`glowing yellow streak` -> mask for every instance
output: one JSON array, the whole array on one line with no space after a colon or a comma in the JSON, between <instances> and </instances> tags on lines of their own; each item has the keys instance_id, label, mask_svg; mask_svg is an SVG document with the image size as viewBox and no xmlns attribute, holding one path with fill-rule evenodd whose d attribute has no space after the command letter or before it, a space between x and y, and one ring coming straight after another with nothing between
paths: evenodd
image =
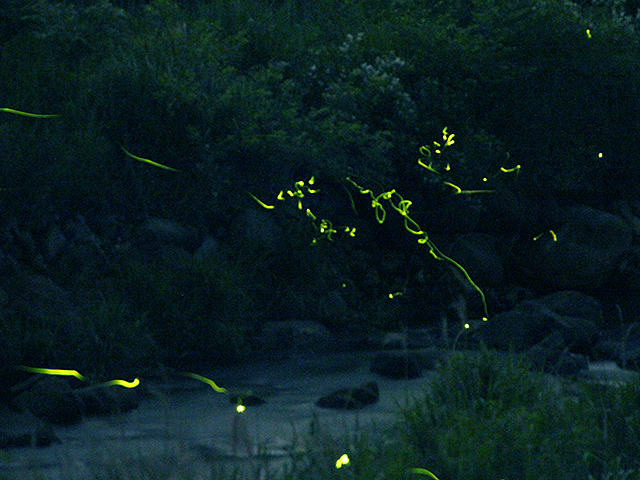
<instances>
[{"instance_id":1,"label":"glowing yellow streak","mask_svg":"<svg viewBox=\"0 0 640 480\"><path fill-rule=\"evenodd\" d=\"M86 380L78 371L74 370L51 369L22 366L18 367L25 371L32 373L37 373L50 375L69 376L73 376L77 378L82 381Z\"/></svg>"},{"instance_id":2,"label":"glowing yellow streak","mask_svg":"<svg viewBox=\"0 0 640 480\"><path fill-rule=\"evenodd\" d=\"M451 134L447 135L447 127L445 127L443 131L443 138L445 141L445 146L449 146L454 144L455 142L452 138L456 135L455 134Z\"/></svg>"},{"instance_id":3,"label":"glowing yellow streak","mask_svg":"<svg viewBox=\"0 0 640 480\"><path fill-rule=\"evenodd\" d=\"M23 116L35 118L56 118L61 116L57 114L37 114L25 112L9 108L0 108L0 111L3 112L10 113Z\"/></svg>"},{"instance_id":4,"label":"glowing yellow streak","mask_svg":"<svg viewBox=\"0 0 640 480\"><path fill-rule=\"evenodd\" d=\"M322 235L326 235L326 237L329 241L333 241L332 237L332 233L333 234L338 232L333 227L332 222L326 219L322 219L320 224L319 231Z\"/></svg>"},{"instance_id":5,"label":"glowing yellow streak","mask_svg":"<svg viewBox=\"0 0 640 480\"><path fill-rule=\"evenodd\" d=\"M375 210L375 215L376 219L380 224L384 223L384 222L386 218L386 211L378 199L379 197L375 198L374 198L372 202L372 206Z\"/></svg>"},{"instance_id":6,"label":"glowing yellow streak","mask_svg":"<svg viewBox=\"0 0 640 480\"><path fill-rule=\"evenodd\" d=\"M462 194L474 194L491 193L495 193L495 190L463 190L459 193Z\"/></svg>"},{"instance_id":7,"label":"glowing yellow streak","mask_svg":"<svg viewBox=\"0 0 640 480\"><path fill-rule=\"evenodd\" d=\"M439 173L434 167L433 168L431 161L428 165L424 163L420 158L418 161L418 162L421 166L434 173L440 174Z\"/></svg>"},{"instance_id":8,"label":"glowing yellow streak","mask_svg":"<svg viewBox=\"0 0 640 480\"><path fill-rule=\"evenodd\" d=\"M444 184L453 188L454 188L454 195L463 194L472 194L489 193L493 193L496 191L494 190L463 190L459 187L449 182L443 182Z\"/></svg>"},{"instance_id":9,"label":"glowing yellow streak","mask_svg":"<svg viewBox=\"0 0 640 480\"><path fill-rule=\"evenodd\" d=\"M22 366L21 366L19 368L27 372L51 375L64 376L72 376L77 378L82 381L86 381L85 377L75 370L52 369ZM140 381L136 378L131 382L117 379L106 382L99 385L105 386L120 385L127 388L133 388L139 385Z\"/></svg>"},{"instance_id":10,"label":"glowing yellow streak","mask_svg":"<svg viewBox=\"0 0 640 480\"><path fill-rule=\"evenodd\" d=\"M128 151L121 145L121 148L126 155L135 160L150 164L150 165L167 170L177 172L181 171L180 170L170 167L161 164L148 159L147 159L134 155Z\"/></svg>"},{"instance_id":11,"label":"glowing yellow streak","mask_svg":"<svg viewBox=\"0 0 640 480\"><path fill-rule=\"evenodd\" d=\"M103 384L105 386L119 385L128 388L134 388L140 384L139 378L135 378L134 381L130 382L125 381L116 379L117 380L112 380Z\"/></svg>"},{"instance_id":12,"label":"glowing yellow streak","mask_svg":"<svg viewBox=\"0 0 640 480\"><path fill-rule=\"evenodd\" d=\"M376 197L371 190L365 189L360 186L349 177L345 179L357 188L363 194L369 194L372 199L372 207L375 211L377 221L382 224L386 217L386 212L379 199L388 200L392 208L401 214L405 219L405 229L410 233L420 236L418 243L427 245L430 253L434 259L441 261L447 261L459 270L468 282L479 294L481 298L483 306L484 314L483 320L488 321L488 310L484 293L476 283L471 278L466 270L459 263L443 254L429 238L426 232L422 231L418 224L409 215L408 209L411 204L410 200L404 200L401 195L394 190L384 192ZM396 196L400 199L397 205L393 203L392 197ZM454 187L455 185L449 184Z\"/></svg>"},{"instance_id":13,"label":"glowing yellow streak","mask_svg":"<svg viewBox=\"0 0 640 480\"><path fill-rule=\"evenodd\" d=\"M586 33L588 38L591 39L592 37L592 33L591 35L590 29L586 29Z\"/></svg>"},{"instance_id":14,"label":"glowing yellow streak","mask_svg":"<svg viewBox=\"0 0 640 480\"><path fill-rule=\"evenodd\" d=\"M351 194L351 193L347 187L343 185L343 187L347 194L349 198L351 207L355 214L358 215L359 215L357 210L355 204L353 197Z\"/></svg>"},{"instance_id":15,"label":"glowing yellow streak","mask_svg":"<svg viewBox=\"0 0 640 480\"><path fill-rule=\"evenodd\" d=\"M421 155L425 155L430 158L431 156L431 152L428 146L421 146L419 150Z\"/></svg>"},{"instance_id":16,"label":"glowing yellow streak","mask_svg":"<svg viewBox=\"0 0 640 480\"><path fill-rule=\"evenodd\" d=\"M268 205L263 202L255 196L249 192L246 192L249 196L265 209L273 209L276 207L269 205ZM278 199L283 199L279 197L282 195L282 191L278 197Z\"/></svg>"},{"instance_id":17,"label":"glowing yellow streak","mask_svg":"<svg viewBox=\"0 0 640 480\"><path fill-rule=\"evenodd\" d=\"M307 208L306 211L306 216L309 217L315 222L317 218L310 210L310 209Z\"/></svg>"},{"instance_id":18,"label":"glowing yellow streak","mask_svg":"<svg viewBox=\"0 0 640 480\"><path fill-rule=\"evenodd\" d=\"M478 293L480 295L483 306L483 310L485 315L482 319L484 321L488 321L488 310L484 293L477 284L473 281L468 273L464 267L454 260L452 258L448 257L438 250L432 242L429 242L430 252L436 259L446 261L450 263L456 267L463 275L467 281Z\"/></svg>"},{"instance_id":19,"label":"glowing yellow streak","mask_svg":"<svg viewBox=\"0 0 640 480\"><path fill-rule=\"evenodd\" d=\"M225 393L228 391L224 388L220 387L212 380L200 375L188 372L184 372L183 375L198 380L211 386L216 392L221 393Z\"/></svg>"},{"instance_id":20,"label":"glowing yellow streak","mask_svg":"<svg viewBox=\"0 0 640 480\"><path fill-rule=\"evenodd\" d=\"M421 468L413 468L410 470L412 474L413 473L425 475L430 477L435 480L439 480L433 473L425 469Z\"/></svg>"},{"instance_id":21,"label":"glowing yellow streak","mask_svg":"<svg viewBox=\"0 0 640 480\"><path fill-rule=\"evenodd\" d=\"M533 240L533 241L537 241L538 240L546 234L547 232L542 232L534 237ZM553 241L556 242L557 240L557 236L553 230L552 230L547 231L551 234Z\"/></svg>"},{"instance_id":22,"label":"glowing yellow streak","mask_svg":"<svg viewBox=\"0 0 640 480\"><path fill-rule=\"evenodd\" d=\"M500 170L504 173L511 173L515 172L516 180L517 178L518 180L521 167L519 164L512 168L507 168L501 167Z\"/></svg>"}]
</instances>

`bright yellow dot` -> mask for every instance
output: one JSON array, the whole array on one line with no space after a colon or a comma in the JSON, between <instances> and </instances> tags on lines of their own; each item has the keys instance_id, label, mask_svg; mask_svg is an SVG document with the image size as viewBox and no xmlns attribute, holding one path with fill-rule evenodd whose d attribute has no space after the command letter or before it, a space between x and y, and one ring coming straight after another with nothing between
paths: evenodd
<instances>
[{"instance_id":1,"label":"bright yellow dot","mask_svg":"<svg viewBox=\"0 0 640 480\"><path fill-rule=\"evenodd\" d=\"M588 30L587 28L586 33L588 38L592 38L592 36L589 28Z\"/></svg>"},{"instance_id":2,"label":"bright yellow dot","mask_svg":"<svg viewBox=\"0 0 640 480\"><path fill-rule=\"evenodd\" d=\"M238 413L243 413L245 411L246 407L243 405L240 404L236 406L236 409Z\"/></svg>"},{"instance_id":3,"label":"bright yellow dot","mask_svg":"<svg viewBox=\"0 0 640 480\"><path fill-rule=\"evenodd\" d=\"M345 465L349 464L350 462L349 458L347 454L343 454L336 462L336 468L338 468L338 469Z\"/></svg>"},{"instance_id":4,"label":"bright yellow dot","mask_svg":"<svg viewBox=\"0 0 640 480\"><path fill-rule=\"evenodd\" d=\"M465 323L464 326L465 329L469 329L470 327L471 326L467 323Z\"/></svg>"},{"instance_id":5,"label":"bright yellow dot","mask_svg":"<svg viewBox=\"0 0 640 480\"><path fill-rule=\"evenodd\" d=\"M600 152L598 155L598 158L602 158L603 156L604 155Z\"/></svg>"}]
</instances>

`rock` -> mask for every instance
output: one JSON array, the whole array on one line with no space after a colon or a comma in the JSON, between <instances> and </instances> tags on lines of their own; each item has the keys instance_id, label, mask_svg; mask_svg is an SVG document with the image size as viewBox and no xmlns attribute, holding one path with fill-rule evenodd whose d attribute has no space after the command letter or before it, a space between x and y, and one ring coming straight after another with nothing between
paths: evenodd
<instances>
[{"instance_id":1,"label":"rock","mask_svg":"<svg viewBox=\"0 0 640 480\"><path fill-rule=\"evenodd\" d=\"M41 325L54 325L61 318L74 316L70 294L51 279L43 275L22 271L15 275L1 279L12 306L20 312L24 317L42 320Z\"/></svg>"},{"instance_id":2,"label":"rock","mask_svg":"<svg viewBox=\"0 0 640 480\"><path fill-rule=\"evenodd\" d=\"M589 369L589 362L587 356L565 352L556 360L556 364L549 371L549 373L564 376L575 376L584 372Z\"/></svg>"},{"instance_id":3,"label":"rock","mask_svg":"<svg viewBox=\"0 0 640 480\"><path fill-rule=\"evenodd\" d=\"M562 340L562 349L566 348L574 353L587 353L596 342L598 328L602 322L602 308L596 300L578 292L565 291L556 293L537 299L519 302L514 309L500 313L480 325L475 337L485 342L488 347L503 350L513 348L519 352L525 352L552 335L559 333Z\"/></svg>"},{"instance_id":4,"label":"rock","mask_svg":"<svg viewBox=\"0 0 640 480\"><path fill-rule=\"evenodd\" d=\"M480 324L475 336L490 348L507 351L512 348L518 352L524 352L531 348L551 333L550 325L554 322L552 312L536 309L532 311L519 304L512 310L502 312L494 316L488 321Z\"/></svg>"},{"instance_id":5,"label":"rock","mask_svg":"<svg viewBox=\"0 0 640 480\"><path fill-rule=\"evenodd\" d=\"M622 266L624 255L631 249L633 236L631 227L619 216L585 206L576 206L565 209L557 218L550 222L553 233L547 232L536 240L531 242L529 250L521 260L523 270L530 281L541 288L557 290L594 290L611 278Z\"/></svg>"},{"instance_id":6,"label":"rock","mask_svg":"<svg viewBox=\"0 0 640 480\"><path fill-rule=\"evenodd\" d=\"M81 384L78 380L49 375L32 377L12 387L16 394L10 403L16 408L21 411L30 413L37 418L55 425L70 425L79 423L85 417L127 412L138 407L139 401L139 391L135 388L126 388L116 385L100 385L76 388L72 388L70 382Z\"/></svg>"},{"instance_id":7,"label":"rock","mask_svg":"<svg viewBox=\"0 0 640 480\"><path fill-rule=\"evenodd\" d=\"M403 332L404 333L394 332L389 332L384 335L381 341L381 345L383 349L387 350L402 349L407 348L408 344L407 333Z\"/></svg>"},{"instance_id":8,"label":"rock","mask_svg":"<svg viewBox=\"0 0 640 480\"><path fill-rule=\"evenodd\" d=\"M554 328L562 333L565 343L574 353L585 353L591 350L597 340L598 330L603 324L603 310L601 304L594 298L575 291L560 291L541 298L539 302L554 313Z\"/></svg>"},{"instance_id":9,"label":"rock","mask_svg":"<svg viewBox=\"0 0 640 480\"><path fill-rule=\"evenodd\" d=\"M504 280L504 271L503 262L498 250L499 242L495 237L486 234L474 233L470 233L457 238L446 250L447 255L463 266L472 279L478 284L485 286L502 284Z\"/></svg>"},{"instance_id":10,"label":"rock","mask_svg":"<svg viewBox=\"0 0 640 480\"><path fill-rule=\"evenodd\" d=\"M380 332L372 334L367 340L373 348L379 348L383 350L416 349L421 349L435 346L436 342L432 329L422 328L408 328L401 332Z\"/></svg>"},{"instance_id":11,"label":"rock","mask_svg":"<svg viewBox=\"0 0 640 480\"><path fill-rule=\"evenodd\" d=\"M84 407L81 400L74 395L67 380L53 376L44 376L36 381L12 400L12 404L20 410L29 412L39 419L55 425L69 425L76 424L81 421Z\"/></svg>"},{"instance_id":12,"label":"rock","mask_svg":"<svg viewBox=\"0 0 640 480\"><path fill-rule=\"evenodd\" d=\"M564 339L560 333L556 332L537 344L528 351L526 355L532 362L533 366L547 373L564 376L574 376L583 372L588 369L589 363L587 357L583 355L571 353L566 348Z\"/></svg>"},{"instance_id":13,"label":"rock","mask_svg":"<svg viewBox=\"0 0 640 480\"><path fill-rule=\"evenodd\" d=\"M296 355L317 352L330 349L335 342L333 337L326 327L319 322L299 320L292 320L288 321L281 321L265 322L258 340L261 348L266 351L279 352L284 355Z\"/></svg>"},{"instance_id":14,"label":"rock","mask_svg":"<svg viewBox=\"0 0 640 480\"><path fill-rule=\"evenodd\" d=\"M126 388L116 385L107 386L103 385L99 385L75 389L72 393L83 405L82 412L86 417L124 413L136 409L139 404L139 394L137 388Z\"/></svg>"},{"instance_id":15,"label":"rock","mask_svg":"<svg viewBox=\"0 0 640 480\"><path fill-rule=\"evenodd\" d=\"M618 386L638 381L639 377L639 373L629 370L622 369L616 362L608 361L592 362L587 371L582 374L587 380L604 385L614 386Z\"/></svg>"},{"instance_id":16,"label":"rock","mask_svg":"<svg viewBox=\"0 0 640 480\"><path fill-rule=\"evenodd\" d=\"M215 238L211 236L206 236L203 240L201 244L194 252L193 258L200 261L205 260L212 258L221 260L225 257L222 251L222 248L219 241Z\"/></svg>"},{"instance_id":17,"label":"rock","mask_svg":"<svg viewBox=\"0 0 640 480\"><path fill-rule=\"evenodd\" d=\"M370 382L358 387L341 389L321 398L316 402L316 406L324 408L350 410L363 408L378 401L379 395L379 390L378 385L374 382Z\"/></svg>"},{"instance_id":18,"label":"rock","mask_svg":"<svg viewBox=\"0 0 640 480\"><path fill-rule=\"evenodd\" d=\"M275 250L282 245L282 241L284 237L283 231L271 213L262 209L248 208L238 213L233 222L230 233L235 243L265 250Z\"/></svg>"},{"instance_id":19,"label":"rock","mask_svg":"<svg viewBox=\"0 0 640 480\"><path fill-rule=\"evenodd\" d=\"M65 236L61 229L56 225L52 225L46 234L44 243L45 257L50 260L56 257L68 244L68 240Z\"/></svg>"},{"instance_id":20,"label":"rock","mask_svg":"<svg viewBox=\"0 0 640 480\"><path fill-rule=\"evenodd\" d=\"M141 230L149 234L155 239L165 244L180 245L190 245L194 242L195 236L193 229L185 227L175 221L167 219L155 217L150 217L145 220L141 226Z\"/></svg>"},{"instance_id":21,"label":"rock","mask_svg":"<svg viewBox=\"0 0 640 480\"><path fill-rule=\"evenodd\" d=\"M432 330L425 328L413 328L407 330L407 348L420 349L436 346L437 341L434 337Z\"/></svg>"},{"instance_id":22,"label":"rock","mask_svg":"<svg viewBox=\"0 0 640 480\"><path fill-rule=\"evenodd\" d=\"M384 377L395 379L402 379L406 378L410 379L420 377L422 373L422 368L420 359L414 352L402 350L400 351L388 351L380 352L374 356L370 369L371 372L376 373Z\"/></svg>"},{"instance_id":23,"label":"rock","mask_svg":"<svg viewBox=\"0 0 640 480\"><path fill-rule=\"evenodd\" d=\"M108 262L102 250L96 244L69 242L65 249L58 254L55 260L55 267L58 272L65 272L67 279L73 279L80 283L85 282L94 281L107 275L110 270Z\"/></svg>"}]
</instances>

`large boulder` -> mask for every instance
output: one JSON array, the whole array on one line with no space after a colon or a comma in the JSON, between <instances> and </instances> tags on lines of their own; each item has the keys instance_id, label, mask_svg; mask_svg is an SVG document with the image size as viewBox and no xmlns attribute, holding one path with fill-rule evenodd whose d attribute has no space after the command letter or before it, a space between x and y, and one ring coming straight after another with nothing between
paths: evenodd
<instances>
[{"instance_id":1,"label":"large boulder","mask_svg":"<svg viewBox=\"0 0 640 480\"><path fill-rule=\"evenodd\" d=\"M537 287L549 290L571 290L592 291L598 288L620 270L624 264L625 256L631 251L633 234L631 226L622 217L586 206L574 206L564 210L549 222L549 232L542 232L524 251L520 262L524 276Z\"/></svg>"},{"instance_id":2,"label":"large boulder","mask_svg":"<svg viewBox=\"0 0 640 480\"><path fill-rule=\"evenodd\" d=\"M505 272L498 239L490 235L478 233L469 233L456 238L454 242L448 246L443 246L443 251L462 266L476 283L486 286L491 285L501 285L504 281Z\"/></svg>"},{"instance_id":3,"label":"large boulder","mask_svg":"<svg viewBox=\"0 0 640 480\"><path fill-rule=\"evenodd\" d=\"M347 410L361 409L378 401L379 397L379 387L374 381L357 387L349 388L344 388L333 392L323 397L316 401L316 406L323 408Z\"/></svg>"},{"instance_id":4,"label":"large boulder","mask_svg":"<svg viewBox=\"0 0 640 480\"><path fill-rule=\"evenodd\" d=\"M84 406L81 400L75 395L67 380L56 376L44 376L32 382L25 382L20 393L12 400L12 405L20 411L31 413L34 417L55 425L69 425L78 423L82 420Z\"/></svg>"},{"instance_id":5,"label":"large boulder","mask_svg":"<svg viewBox=\"0 0 640 480\"><path fill-rule=\"evenodd\" d=\"M544 366L547 371L560 369L565 372L574 369L567 366L567 362L578 365L584 365L584 359L572 356L588 354L597 341L598 329L602 324L603 313L600 303L591 297L575 291L561 291L538 299L521 301L511 310L503 312L481 324L475 336L490 348L530 353L533 357L534 363Z\"/></svg>"},{"instance_id":6,"label":"large boulder","mask_svg":"<svg viewBox=\"0 0 640 480\"><path fill-rule=\"evenodd\" d=\"M75 388L71 384L83 384L77 380L53 375L34 376L12 388L16 391L15 397L11 399L11 405L19 411L29 413L39 420L55 425L66 425L77 424L85 417L123 413L137 408L139 401L139 391L135 388L125 388L121 386L100 384L92 386L82 386Z\"/></svg>"}]
</instances>

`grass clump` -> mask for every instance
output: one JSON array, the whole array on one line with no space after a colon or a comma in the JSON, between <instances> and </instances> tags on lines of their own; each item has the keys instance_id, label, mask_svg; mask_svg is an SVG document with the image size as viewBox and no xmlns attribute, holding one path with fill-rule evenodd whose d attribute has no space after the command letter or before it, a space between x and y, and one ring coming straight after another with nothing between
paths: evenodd
<instances>
[{"instance_id":1,"label":"grass clump","mask_svg":"<svg viewBox=\"0 0 640 480\"><path fill-rule=\"evenodd\" d=\"M403 411L401 424L404 437L417 465L426 465L441 478L467 480L493 478L543 479L628 478L631 472L638 472L637 414L629 406L629 398L638 394L638 385L595 388L590 384L578 384L577 395L568 395L540 375L531 371L523 360L484 351L477 355L454 354L440 370L438 378L430 385L423 398Z\"/></svg>"}]
</instances>

